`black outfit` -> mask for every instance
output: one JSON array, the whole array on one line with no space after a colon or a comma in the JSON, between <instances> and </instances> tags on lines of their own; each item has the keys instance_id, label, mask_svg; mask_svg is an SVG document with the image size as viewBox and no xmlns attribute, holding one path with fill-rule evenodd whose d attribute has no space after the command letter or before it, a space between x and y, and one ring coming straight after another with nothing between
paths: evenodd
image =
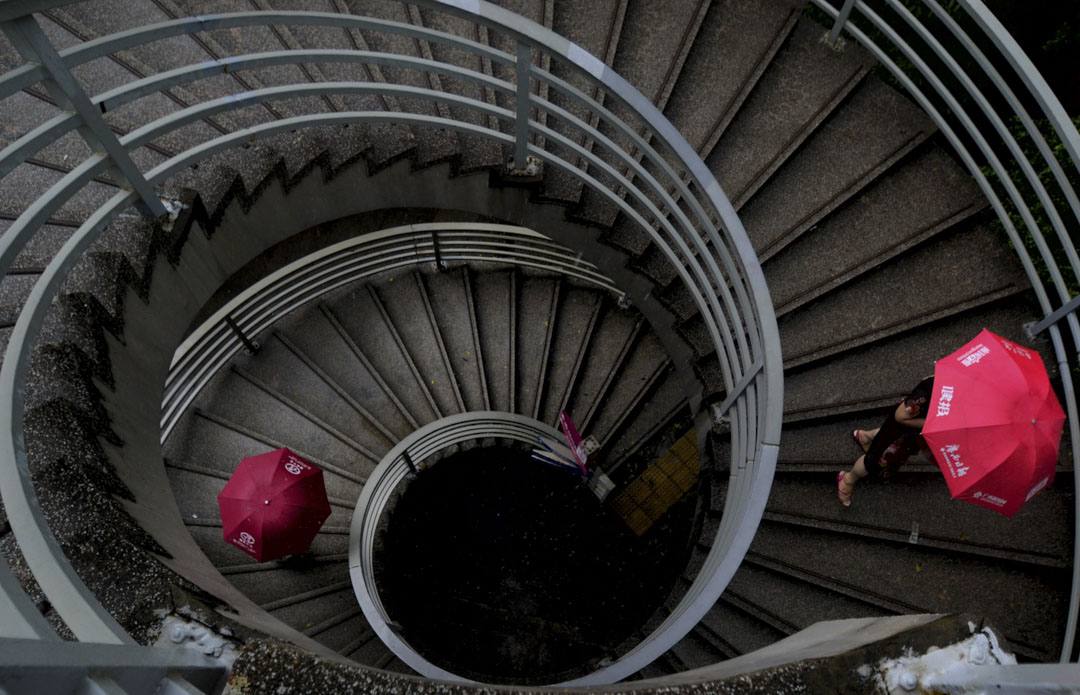
<instances>
[{"instance_id":1,"label":"black outfit","mask_svg":"<svg viewBox=\"0 0 1080 695\"><path fill-rule=\"evenodd\" d=\"M914 453L924 446L923 439L918 430L900 423L895 418L895 408L891 408L888 416L871 443L865 455L864 465L870 477L878 477L889 478ZM903 401L905 405L914 406L913 417L924 416L932 394L934 378L930 376L922 380Z\"/></svg>"}]
</instances>

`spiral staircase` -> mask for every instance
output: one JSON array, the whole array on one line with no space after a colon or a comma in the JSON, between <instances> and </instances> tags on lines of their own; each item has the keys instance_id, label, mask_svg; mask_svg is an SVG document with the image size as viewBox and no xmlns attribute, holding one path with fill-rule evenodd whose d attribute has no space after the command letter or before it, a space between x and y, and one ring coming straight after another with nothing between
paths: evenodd
<instances>
[{"instance_id":1,"label":"spiral staircase","mask_svg":"<svg viewBox=\"0 0 1080 695\"><path fill-rule=\"evenodd\" d=\"M25 358L25 449L44 517L82 581L134 642L149 643L160 629L158 611L198 602L239 623L252 644L265 634L297 644L330 662L430 677L391 646L360 604L349 574L353 510L371 475L415 431L459 414L510 413L550 427L564 409L601 442L600 465L615 484L612 500L662 469L674 441L690 432L696 478L680 511L690 529L670 561L676 571L640 629L565 680L633 663L618 679L663 678L757 651L823 620L908 614L969 613L995 626L1021 661L1048 662L1070 653L1076 499L1070 438L1066 437L1055 481L1011 520L951 500L935 464L913 460L888 484L861 484L849 509L836 501L834 476L857 457L849 432L869 426L941 357L984 328L1034 346L1054 372L1062 350L1026 329L1049 313L1009 238L995 224L987 197L922 104L880 79L875 57L852 39L829 39L821 7L791 0L495 2L568 41L581 70L537 50L524 61L553 79L513 93L465 80L458 69L517 84L514 49L525 30L486 5L483 23L469 2L96 0L0 5L6 29L28 8L59 55L109 35L193 16L192 27L97 54L71 71L112 134L139 142L125 166L87 168L95 150L74 130L53 138L47 128L72 111L52 85L28 80L4 100L3 147L25 160L3 170L0 231L39 224L4 276L4 343L19 332L19 311L64 245L81 244ZM307 556L259 565L223 542L216 498L239 458L285 445L324 468L333 512ZM661 112L717 180L761 267L739 267L738 242L695 241L677 222L699 212L737 239L723 205L710 209L692 166L673 175L646 148L671 149L669 136L640 115ZM211 153L168 170L141 204L160 196L172 214L155 220L127 206L92 243L79 235L117 194L133 191L127 166L151 172L200 147ZM771 488L745 555L726 565L732 515L749 506L752 477L770 469L768 411L784 426ZM780 345L747 348L773 319L756 304L752 319L709 314L717 296L738 305L760 271L767 285ZM0 544L39 612L65 639L82 638L35 583L7 522ZM650 638L665 631L727 566L726 587L670 646ZM357 239L356 264L332 280L303 268ZM194 64L204 77L153 86L142 99L123 97L126 86ZM4 79L18 80L26 47L2 42ZM320 12L221 25L214 13ZM545 101L522 139L512 117L531 96ZM75 176L77 194L47 211L37 200ZM641 93L645 106L612 87L603 64ZM696 286L688 280L697 262L728 274ZM783 403L772 392L770 359L783 368ZM179 127L143 137L147 122L173 117ZM361 60L285 53L318 50L365 54ZM181 121L186 109L214 99L223 106ZM437 40L431 31L463 39L475 54ZM545 150L575 163L575 171L544 159ZM189 358L197 375L173 389ZM319 92L320 83L365 86ZM598 154L612 143L629 155Z\"/></svg>"}]
</instances>

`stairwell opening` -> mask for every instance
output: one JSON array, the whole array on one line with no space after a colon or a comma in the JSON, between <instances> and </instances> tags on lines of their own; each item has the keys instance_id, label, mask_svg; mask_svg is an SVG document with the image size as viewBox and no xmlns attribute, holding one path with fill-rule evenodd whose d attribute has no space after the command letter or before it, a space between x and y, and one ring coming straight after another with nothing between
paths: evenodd
<instances>
[{"instance_id":1,"label":"stairwell opening","mask_svg":"<svg viewBox=\"0 0 1080 695\"><path fill-rule=\"evenodd\" d=\"M398 499L384 514L375 548L375 580L383 605L400 635L428 660L449 671L479 682L529 684L560 682L592 672L601 661L617 656L616 648L644 624L668 595L686 566L696 507L694 497L684 497L645 533L638 535L609 503L602 502L578 476L532 461L527 446L500 443L451 453L409 480L400 490Z\"/></svg>"}]
</instances>

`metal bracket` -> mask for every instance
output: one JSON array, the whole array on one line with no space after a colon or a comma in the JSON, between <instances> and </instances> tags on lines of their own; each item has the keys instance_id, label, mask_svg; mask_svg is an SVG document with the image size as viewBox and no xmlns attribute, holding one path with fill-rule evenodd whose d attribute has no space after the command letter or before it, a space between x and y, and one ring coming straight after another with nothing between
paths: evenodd
<instances>
[{"instance_id":1,"label":"metal bracket","mask_svg":"<svg viewBox=\"0 0 1080 695\"><path fill-rule=\"evenodd\" d=\"M442 259L437 230L432 230L431 234L434 259L434 263L437 271L444 272L447 270L447 263Z\"/></svg>"},{"instance_id":2,"label":"metal bracket","mask_svg":"<svg viewBox=\"0 0 1080 695\"><path fill-rule=\"evenodd\" d=\"M1029 328L1028 332L1031 337L1034 337L1068 315L1076 311L1080 306L1080 295L1076 295L1067 303L1052 312L1043 319Z\"/></svg>"},{"instance_id":3,"label":"metal bracket","mask_svg":"<svg viewBox=\"0 0 1080 695\"><path fill-rule=\"evenodd\" d=\"M228 326L243 344L248 352L248 354L254 354L258 352L260 348L258 342L251 339L246 336L237 323L231 316L226 316L225 321Z\"/></svg>"},{"instance_id":4,"label":"metal bracket","mask_svg":"<svg viewBox=\"0 0 1080 695\"><path fill-rule=\"evenodd\" d=\"M402 452L402 457L404 461L408 466L413 474L417 474L420 472L417 466L407 450Z\"/></svg>"},{"instance_id":5,"label":"metal bracket","mask_svg":"<svg viewBox=\"0 0 1080 695\"><path fill-rule=\"evenodd\" d=\"M732 388L723 402L719 405L712 405L713 420L716 424L720 424L730 421L726 414L730 408L757 376L764 366L764 358L759 358L748 370Z\"/></svg>"}]
</instances>

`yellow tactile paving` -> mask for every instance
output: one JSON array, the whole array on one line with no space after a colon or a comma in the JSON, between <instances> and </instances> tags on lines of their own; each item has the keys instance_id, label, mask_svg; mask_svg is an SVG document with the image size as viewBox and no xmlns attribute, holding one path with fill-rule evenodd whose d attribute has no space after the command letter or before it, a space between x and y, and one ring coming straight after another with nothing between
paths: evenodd
<instances>
[{"instance_id":1,"label":"yellow tactile paving","mask_svg":"<svg viewBox=\"0 0 1080 695\"><path fill-rule=\"evenodd\" d=\"M642 535L674 504L696 485L700 470L695 429L691 429L652 465L627 486L611 503L612 508L637 535Z\"/></svg>"}]
</instances>

